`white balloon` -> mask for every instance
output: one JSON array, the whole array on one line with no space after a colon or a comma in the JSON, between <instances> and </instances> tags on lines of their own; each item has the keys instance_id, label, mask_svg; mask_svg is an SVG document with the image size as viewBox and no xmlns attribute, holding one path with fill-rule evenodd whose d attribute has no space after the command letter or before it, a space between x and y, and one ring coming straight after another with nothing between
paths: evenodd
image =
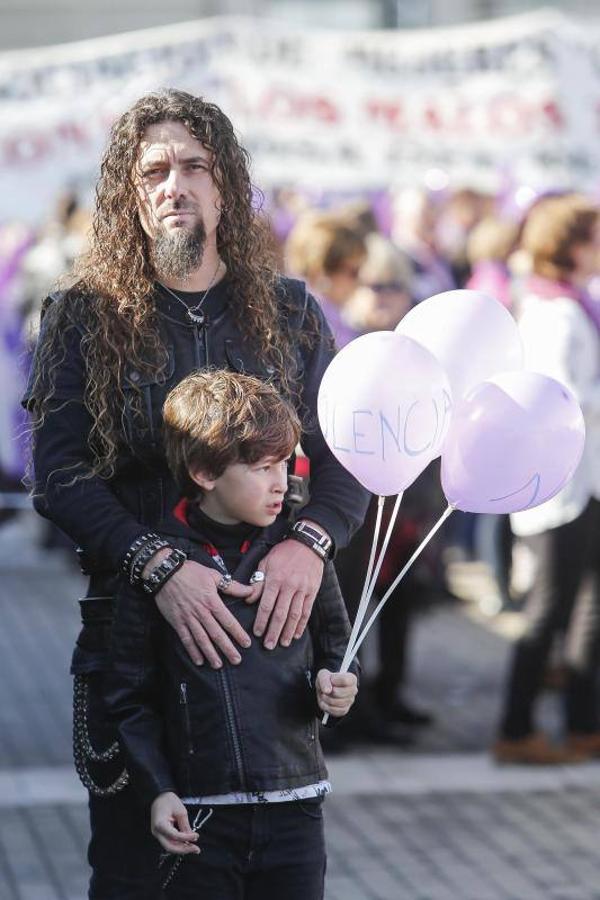
<instances>
[{"instance_id":1,"label":"white balloon","mask_svg":"<svg viewBox=\"0 0 600 900\"><path fill-rule=\"evenodd\" d=\"M464 397L470 388L501 371L521 370L524 365L524 351L516 322L506 308L498 301L480 291L456 290L436 295L423 301L409 311L396 328L397 333L413 339L430 351L438 360L447 373L455 402Z\"/></svg>"},{"instance_id":2,"label":"white balloon","mask_svg":"<svg viewBox=\"0 0 600 900\"><path fill-rule=\"evenodd\" d=\"M318 417L325 440L338 461L369 490L378 495L394 495L407 488L440 452L449 426L452 403L450 387L445 373L433 355L416 342L388 330L362 335L344 347L331 362L322 379L318 397Z\"/></svg>"}]
</instances>

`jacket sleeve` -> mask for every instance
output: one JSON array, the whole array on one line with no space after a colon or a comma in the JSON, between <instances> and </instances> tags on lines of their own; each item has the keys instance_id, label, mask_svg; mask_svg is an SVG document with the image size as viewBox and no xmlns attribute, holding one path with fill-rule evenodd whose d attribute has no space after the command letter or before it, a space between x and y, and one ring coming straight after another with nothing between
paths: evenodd
<instances>
[{"instance_id":1,"label":"jacket sleeve","mask_svg":"<svg viewBox=\"0 0 600 900\"><path fill-rule=\"evenodd\" d=\"M165 727L160 702L159 664L162 621L154 601L131 588L123 578L116 597L116 607L111 639L110 663L106 678L105 702L109 716L116 723L131 782L142 803L149 806L160 793L177 790L165 750Z\"/></svg>"},{"instance_id":2,"label":"jacket sleeve","mask_svg":"<svg viewBox=\"0 0 600 900\"><path fill-rule=\"evenodd\" d=\"M89 473L92 463L88 440L92 421L84 404L85 366L80 347L82 334L72 326L66 336L66 351L56 370L55 387L43 423L34 433L33 465L35 476L33 503L37 512L55 523L77 544L81 545L101 567L116 571L130 545L145 529L117 498L106 480L95 476L80 478L73 483L74 476ZM45 326L53 312L51 306L44 319L28 385L22 404L32 410L37 400L32 395L32 375L37 365L37 356L45 338Z\"/></svg>"},{"instance_id":3,"label":"jacket sleeve","mask_svg":"<svg viewBox=\"0 0 600 900\"><path fill-rule=\"evenodd\" d=\"M311 319L317 324L318 338L309 353L305 354L302 401L304 409L304 433L301 443L302 449L310 461L309 501L302 511L302 517L313 520L326 529L334 543L335 550L345 547L364 520L370 498L369 492L336 460L326 443L319 424L317 412L318 391L324 373L335 354L335 346L329 327L317 302L311 295L307 293L304 314L304 323Z\"/></svg>"},{"instance_id":4,"label":"jacket sleeve","mask_svg":"<svg viewBox=\"0 0 600 900\"><path fill-rule=\"evenodd\" d=\"M325 668L333 672L339 672L351 632L351 627L333 563L329 562L325 565L320 591L314 604L309 623L314 650L315 670ZM348 670L358 675L360 667L355 659Z\"/></svg>"}]
</instances>

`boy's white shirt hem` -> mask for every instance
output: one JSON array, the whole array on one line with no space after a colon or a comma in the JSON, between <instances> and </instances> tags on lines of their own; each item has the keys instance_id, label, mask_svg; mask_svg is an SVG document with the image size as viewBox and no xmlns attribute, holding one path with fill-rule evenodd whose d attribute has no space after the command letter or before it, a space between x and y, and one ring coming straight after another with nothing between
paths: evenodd
<instances>
[{"instance_id":1,"label":"boy's white shirt hem","mask_svg":"<svg viewBox=\"0 0 600 900\"><path fill-rule=\"evenodd\" d=\"M231 792L226 794L186 797L182 797L182 802L187 806L220 805L232 805L289 802L319 798L331 793L332 789L329 781L323 780L313 784L294 788L286 788L278 790L250 792Z\"/></svg>"}]
</instances>

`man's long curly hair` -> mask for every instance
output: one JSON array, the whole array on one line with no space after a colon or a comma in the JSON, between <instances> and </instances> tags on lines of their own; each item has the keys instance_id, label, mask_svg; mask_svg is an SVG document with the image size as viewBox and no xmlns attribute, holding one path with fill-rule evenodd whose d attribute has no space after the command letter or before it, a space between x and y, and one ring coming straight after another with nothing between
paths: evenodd
<instances>
[{"instance_id":1,"label":"man's long curly hair","mask_svg":"<svg viewBox=\"0 0 600 900\"><path fill-rule=\"evenodd\" d=\"M92 421L89 443L92 461L86 475L110 477L114 474L124 399L121 383L125 366L160 377L166 366L166 352L162 343L153 298L156 276L152 268L147 237L139 220L136 175L140 143L148 127L166 121L180 122L211 154L211 175L222 197L216 249L227 267L229 310L244 339L251 343L261 361L274 367L280 388L287 394L291 388L284 364L292 349L292 338L286 328L286 316L281 314L275 290L276 275L267 227L253 206L248 154L238 141L230 121L216 105L177 89L143 95L115 124L102 162L89 249L75 266L76 282L48 317L42 343L38 349L31 393L34 434L44 420L56 389L56 370L65 359L67 336L76 326L85 333L80 343L86 368L84 401Z\"/></svg>"}]
</instances>

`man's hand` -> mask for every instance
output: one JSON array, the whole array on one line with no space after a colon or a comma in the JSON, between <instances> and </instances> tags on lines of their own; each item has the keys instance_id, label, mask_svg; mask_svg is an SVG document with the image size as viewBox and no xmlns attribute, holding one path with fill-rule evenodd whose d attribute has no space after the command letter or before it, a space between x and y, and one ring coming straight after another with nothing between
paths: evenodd
<instances>
[{"instance_id":1,"label":"man's hand","mask_svg":"<svg viewBox=\"0 0 600 900\"><path fill-rule=\"evenodd\" d=\"M321 584L324 564L313 550L294 540L285 540L273 547L257 568L265 573L265 582L256 587L251 596L246 598L248 602L254 602L262 589L262 593L253 630L256 636L262 636L268 624L263 646L272 650L280 639L283 646L289 646L293 638L301 637L308 621L314 601Z\"/></svg>"},{"instance_id":2,"label":"man's hand","mask_svg":"<svg viewBox=\"0 0 600 900\"><path fill-rule=\"evenodd\" d=\"M321 669L318 673L316 680L317 703L322 711L334 717L340 717L346 715L354 702L358 689L356 676L351 673L332 673L326 669Z\"/></svg>"},{"instance_id":3,"label":"man's hand","mask_svg":"<svg viewBox=\"0 0 600 900\"><path fill-rule=\"evenodd\" d=\"M201 666L205 658L214 669L223 667L219 649L232 664L241 663L241 657L231 639L246 649L251 644L250 637L222 601L217 591L217 587L223 575L218 571L188 560L167 582L154 597L160 612L175 630L194 663ZM252 594L252 588L234 581L227 588L227 596L247 598Z\"/></svg>"},{"instance_id":4,"label":"man's hand","mask_svg":"<svg viewBox=\"0 0 600 900\"><path fill-rule=\"evenodd\" d=\"M158 840L163 848L170 853L181 854L200 854L200 848L193 843L198 840L198 834L191 829L186 808L178 796L171 792L166 792L159 795L153 802L151 808L151 832Z\"/></svg>"}]
</instances>

